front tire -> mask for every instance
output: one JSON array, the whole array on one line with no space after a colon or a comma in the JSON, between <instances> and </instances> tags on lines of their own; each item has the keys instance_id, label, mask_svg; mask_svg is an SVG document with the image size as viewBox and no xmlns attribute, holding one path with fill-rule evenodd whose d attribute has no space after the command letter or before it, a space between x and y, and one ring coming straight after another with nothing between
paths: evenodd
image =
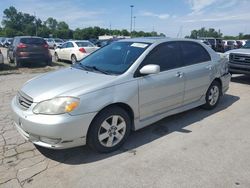
<instances>
[{"instance_id":1,"label":"front tire","mask_svg":"<svg viewBox=\"0 0 250 188\"><path fill-rule=\"evenodd\" d=\"M207 91L206 96L206 102L203 106L203 108L210 110L215 108L219 102L221 94L221 84L217 81L215 79L215 82L214 80Z\"/></svg>"},{"instance_id":2,"label":"front tire","mask_svg":"<svg viewBox=\"0 0 250 188\"><path fill-rule=\"evenodd\" d=\"M90 129L88 133L87 140L87 144L94 150L101 153L106 153L111 152L118 149L125 142L128 137L130 133L131 127L131 119L128 114L125 110L119 107L112 107L104 110L99 113L96 117L91 124Z\"/></svg>"}]
</instances>

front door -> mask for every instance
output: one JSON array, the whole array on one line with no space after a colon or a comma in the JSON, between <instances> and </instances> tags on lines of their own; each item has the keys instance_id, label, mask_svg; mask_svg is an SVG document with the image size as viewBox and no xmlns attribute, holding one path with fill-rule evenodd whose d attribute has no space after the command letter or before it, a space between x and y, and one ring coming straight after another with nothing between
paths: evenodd
<instances>
[{"instance_id":1,"label":"front door","mask_svg":"<svg viewBox=\"0 0 250 188\"><path fill-rule=\"evenodd\" d=\"M159 114L163 113L181 106L183 101L184 93L184 79L182 63L180 59L180 49L179 45L175 42L167 42L159 45L152 50L145 59L140 66L139 69L144 66L148 64L155 64L159 65L161 70L160 73L151 75L141 76L138 82L139 84L139 100L140 120L143 120Z\"/></svg>"}]
</instances>

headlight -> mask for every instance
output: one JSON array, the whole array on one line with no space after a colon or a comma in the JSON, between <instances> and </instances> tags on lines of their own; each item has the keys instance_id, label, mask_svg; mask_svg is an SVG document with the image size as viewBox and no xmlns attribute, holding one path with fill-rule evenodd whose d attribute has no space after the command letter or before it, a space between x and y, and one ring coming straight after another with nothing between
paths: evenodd
<instances>
[{"instance_id":1,"label":"headlight","mask_svg":"<svg viewBox=\"0 0 250 188\"><path fill-rule=\"evenodd\" d=\"M44 101L41 102L36 105L33 110L33 113L38 114L54 115L67 113L72 111L77 108L80 102L80 99L72 97L58 97L56 98Z\"/></svg>"}]
</instances>

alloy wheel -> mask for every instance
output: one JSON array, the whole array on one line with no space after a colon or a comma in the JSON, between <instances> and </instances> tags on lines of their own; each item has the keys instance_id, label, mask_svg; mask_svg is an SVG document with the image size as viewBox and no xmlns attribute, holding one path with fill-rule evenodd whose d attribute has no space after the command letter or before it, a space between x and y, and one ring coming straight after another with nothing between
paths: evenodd
<instances>
[{"instance_id":1,"label":"alloy wheel","mask_svg":"<svg viewBox=\"0 0 250 188\"><path fill-rule=\"evenodd\" d=\"M219 98L219 93L220 95L219 89L217 85L213 85L215 86L212 86L209 92L208 100L210 105L212 106L216 104Z\"/></svg>"},{"instance_id":2,"label":"alloy wheel","mask_svg":"<svg viewBox=\"0 0 250 188\"><path fill-rule=\"evenodd\" d=\"M102 146L103 145L105 147L112 147L116 145L124 138L126 131L126 123L125 121L121 116L117 115L112 115L103 121L98 132L98 139Z\"/></svg>"}]
</instances>

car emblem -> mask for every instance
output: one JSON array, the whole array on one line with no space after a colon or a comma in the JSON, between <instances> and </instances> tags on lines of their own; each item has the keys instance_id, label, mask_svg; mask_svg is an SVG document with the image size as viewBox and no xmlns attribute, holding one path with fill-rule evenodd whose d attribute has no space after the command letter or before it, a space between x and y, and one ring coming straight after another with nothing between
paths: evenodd
<instances>
[{"instance_id":1,"label":"car emblem","mask_svg":"<svg viewBox=\"0 0 250 188\"><path fill-rule=\"evenodd\" d=\"M240 57L239 60L241 61L245 61L245 58L244 57Z\"/></svg>"}]
</instances>

